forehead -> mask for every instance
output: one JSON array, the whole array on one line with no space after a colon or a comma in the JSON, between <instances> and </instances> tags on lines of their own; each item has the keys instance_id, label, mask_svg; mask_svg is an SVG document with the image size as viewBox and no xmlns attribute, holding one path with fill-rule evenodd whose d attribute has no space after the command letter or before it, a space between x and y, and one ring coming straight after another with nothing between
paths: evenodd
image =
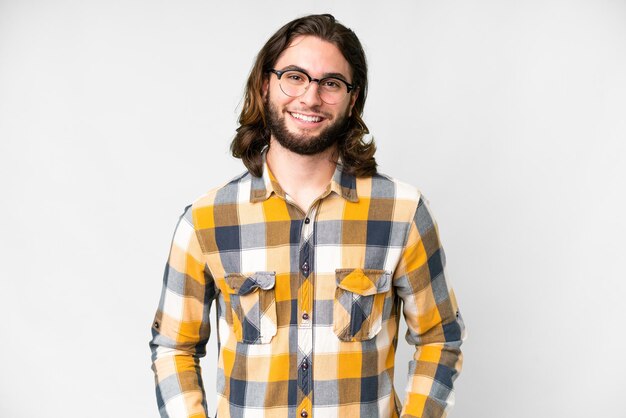
<instances>
[{"instance_id":1,"label":"forehead","mask_svg":"<svg viewBox=\"0 0 626 418\"><path fill-rule=\"evenodd\" d=\"M330 73L338 73L347 77L351 77L351 67L339 49L333 44L314 36L300 36L295 38L287 48L280 55L275 64L275 68L280 69L291 65L300 67L305 70L313 77L318 77Z\"/></svg>"}]
</instances>

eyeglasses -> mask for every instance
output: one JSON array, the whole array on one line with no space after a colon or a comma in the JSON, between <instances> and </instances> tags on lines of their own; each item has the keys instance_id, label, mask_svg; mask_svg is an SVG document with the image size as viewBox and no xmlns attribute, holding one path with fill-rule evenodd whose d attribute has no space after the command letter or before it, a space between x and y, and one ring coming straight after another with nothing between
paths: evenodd
<instances>
[{"instance_id":1,"label":"eyeglasses","mask_svg":"<svg viewBox=\"0 0 626 418\"><path fill-rule=\"evenodd\" d=\"M308 74L301 70L294 70L290 69L284 70L280 70L270 69L269 72L276 74L282 92L290 97L298 97L304 94L307 90L312 82L318 82L318 93L322 101L328 104L336 104L342 101L355 87L355 86L340 78L336 77L327 77L320 79L313 78Z\"/></svg>"}]
</instances>

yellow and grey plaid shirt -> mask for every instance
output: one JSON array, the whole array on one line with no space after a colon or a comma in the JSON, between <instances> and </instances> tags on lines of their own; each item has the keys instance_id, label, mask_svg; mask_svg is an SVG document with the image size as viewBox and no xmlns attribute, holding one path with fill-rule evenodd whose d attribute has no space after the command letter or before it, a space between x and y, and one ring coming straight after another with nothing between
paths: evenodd
<instances>
[{"instance_id":1,"label":"yellow and grey plaid shirt","mask_svg":"<svg viewBox=\"0 0 626 418\"><path fill-rule=\"evenodd\" d=\"M152 328L151 347L158 405L162 417L207 417L207 410L199 363L209 338L209 309L216 302L218 331L217 418L254 418L310 417L335 418L445 417L454 402L453 382L462 368L460 346L464 336L464 327L453 292L445 276L445 258L436 225L419 190L381 174L361 179L343 172L340 163L325 193L304 213L283 190L265 164L262 178L246 173L211 191L186 208L177 225L166 268L161 298ZM401 405L394 389L393 380L400 311L408 324L406 340L417 348L409 365L406 401Z\"/></svg>"}]
</instances>

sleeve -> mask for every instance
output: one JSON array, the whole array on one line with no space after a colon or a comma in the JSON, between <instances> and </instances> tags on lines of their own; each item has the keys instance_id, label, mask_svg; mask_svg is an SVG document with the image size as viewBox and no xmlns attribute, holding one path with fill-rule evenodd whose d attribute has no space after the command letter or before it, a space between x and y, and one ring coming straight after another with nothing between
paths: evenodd
<instances>
[{"instance_id":1,"label":"sleeve","mask_svg":"<svg viewBox=\"0 0 626 418\"><path fill-rule=\"evenodd\" d=\"M454 293L446 279L445 270L445 255L440 243L437 226L423 197L420 197L394 277L394 285L398 295L403 300L403 313L408 327L406 339L409 344L415 345L416 349L413 359L409 364L409 374L406 397L401 414L401 418L445 418L454 404L454 396L453 383L459 374L462 364L461 344L465 337L465 327L457 305Z\"/></svg>"},{"instance_id":2,"label":"sleeve","mask_svg":"<svg viewBox=\"0 0 626 418\"><path fill-rule=\"evenodd\" d=\"M152 367L155 377L157 403L162 418L205 418L207 414L206 398L202 381L199 359L206 354L206 345L210 334L209 311L216 294L213 278L203 260L203 255L193 222L191 205L186 207L177 224L164 274L162 291L159 304L152 326L152 337L150 344L152 355Z\"/></svg>"}]
</instances>

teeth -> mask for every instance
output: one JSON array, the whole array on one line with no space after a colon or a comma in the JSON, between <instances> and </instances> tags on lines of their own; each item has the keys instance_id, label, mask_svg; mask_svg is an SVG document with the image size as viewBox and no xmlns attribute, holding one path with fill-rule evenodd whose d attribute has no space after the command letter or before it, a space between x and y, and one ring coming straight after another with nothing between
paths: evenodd
<instances>
[{"instance_id":1,"label":"teeth","mask_svg":"<svg viewBox=\"0 0 626 418\"><path fill-rule=\"evenodd\" d=\"M301 120L309 122L318 122L323 118L316 116L309 116L296 113L291 113L293 117L294 117Z\"/></svg>"}]
</instances>

